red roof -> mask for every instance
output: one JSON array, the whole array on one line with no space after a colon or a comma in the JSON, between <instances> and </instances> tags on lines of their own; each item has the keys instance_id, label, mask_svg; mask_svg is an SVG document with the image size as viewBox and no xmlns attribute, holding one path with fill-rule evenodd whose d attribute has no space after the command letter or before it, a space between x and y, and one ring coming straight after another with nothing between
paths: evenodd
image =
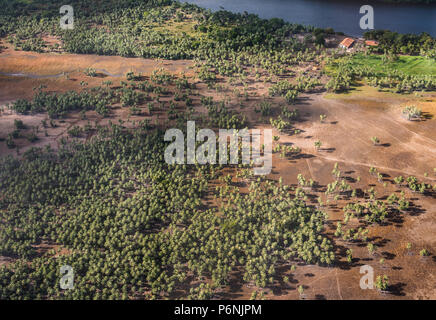
<instances>
[{"instance_id":1,"label":"red roof","mask_svg":"<svg viewBox=\"0 0 436 320\"><path fill-rule=\"evenodd\" d=\"M372 40L369 40L365 41L365 44L369 46L378 46L379 43L376 41Z\"/></svg>"},{"instance_id":2,"label":"red roof","mask_svg":"<svg viewBox=\"0 0 436 320\"><path fill-rule=\"evenodd\" d=\"M349 38L345 38L340 44L342 46L347 47L345 48L350 48L353 44L355 41L353 39Z\"/></svg>"}]
</instances>

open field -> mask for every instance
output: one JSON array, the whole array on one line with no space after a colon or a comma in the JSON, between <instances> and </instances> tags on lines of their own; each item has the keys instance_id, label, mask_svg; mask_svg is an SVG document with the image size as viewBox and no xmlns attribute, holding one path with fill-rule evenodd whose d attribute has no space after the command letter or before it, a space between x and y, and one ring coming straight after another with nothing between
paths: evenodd
<instances>
[{"instance_id":1,"label":"open field","mask_svg":"<svg viewBox=\"0 0 436 320\"><path fill-rule=\"evenodd\" d=\"M359 54L353 57L353 64L375 68L376 70L380 70L380 74L386 75L386 71L389 70L393 71L394 70L402 72L409 75L425 74L432 75L436 74L436 66L434 60L423 57L417 56L410 56L400 55L397 61L389 62L387 63L382 60L382 56L378 55L370 55L366 56L362 54Z\"/></svg>"}]
</instances>

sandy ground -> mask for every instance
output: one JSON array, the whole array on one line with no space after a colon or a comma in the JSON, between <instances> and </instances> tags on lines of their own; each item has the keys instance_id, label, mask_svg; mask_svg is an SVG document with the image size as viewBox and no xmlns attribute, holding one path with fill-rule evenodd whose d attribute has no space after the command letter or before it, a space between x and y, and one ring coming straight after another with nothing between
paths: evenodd
<instances>
[{"instance_id":1,"label":"sandy ground","mask_svg":"<svg viewBox=\"0 0 436 320\"><path fill-rule=\"evenodd\" d=\"M395 176L413 175L428 183L436 184L436 177L432 169L436 167L436 94L414 95L397 95L380 92L373 88L359 87L352 94L336 95L321 93L304 95L293 108L297 108L302 116L300 121L292 124L302 132L298 135L280 134L280 144L294 144L302 148L303 156L298 159L281 159L274 153L272 179L283 178L284 183L296 185L296 178L299 172L323 186L333 181L331 171L336 161L353 188L366 189L373 185L381 197L400 190L390 182ZM304 285L306 299L436 299L436 195L423 195L413 194L402 187L415 209L396 219L389 220L384 226L370 226L369 239L379 247L374 255L369 255L366 245L335 240L339 262L335 267L322 267L311 265L298 265L295 271L290 271L291 262L278 268L279 278L288 275L290 283L278 282L267 288L267 299L298 299L297 286ZM80 90L80 80L88 81L91 88L105 80L121 81L121 77L92 78L84 76L82 70L88 67L105 70L112 74L123 74L131 70L148 75L156 68L163 67L176 74L183 72L189 73L192 62L182 61L175 62L86 55L68 55L24 53L6 49L0 56L0 72L7 73L21 72L36 75L55 75L63 72L70 73L69 77L33 79L26 77L0 76L0 106L21 97L30 98L33 93L32 88L44 83L52 91ZM199 93L219 99L228 98L233 109L247 116L252 127L270 128L269 122L253 111L267 92L267 86L262 82L251 82L249 101L234 96L232 90L239 85L229 86L221 92L210 90L203 84L196 85ZM18 139L21 152L31 146L41 146L48 144L56 147L59 140L72 125L87 123L76 114L72 114L63 122L56 121L58 128L40 129L38 142L32 145L25 139ZM391 293L360 289L360 266L368 264L373 267L376 275L387 274L392 288ZM37 126L48 117L43 114L24 116L5 110L0 114L0 138L13 130L13 119L20 118L28 127ZM235 272L230 286L224 290L223 296L232 299L249 298L254 288L241 282L241 273ZM327 233L333 234L336 223L343 219L342 208L346 203L341 200L325 209L329 215ZM428 119L418 122L402 119L401 112L404 105L414 104L422 108ZM386 187L379 183L369 172L371 165L385 175ZM108 119L101 118L94 112L86 112L89 122L107 123ZM127 111L121 108L114 111L111 120L126 119ZM346 248L352 248L354 258L352 264L346 263L345 252ZM199 104L199 96L193 96L194 106L198 114L206 112ZM0 154L16 153L0 142ZM426 258L421 258L418 253L424 247L433 254ZM267 98L275 105L284 104L283 98ZM315 150L313 143L319 139L324 144L319 152ZM376 135L380 140L380 145L374 146L370 139ZM320 114L326 114L327 118L322 124L319 119ZM410 252L405 248L408 241L413 245ZM313 197L323 196L323 192L313 192ZM129 120L141 120L147 116L137 116ZM378 261L382 258L386 259L383 265ZM274 114L280 114L279 106Z\"/></svg>"},{"instance_id":2,"label":"sandy ground","mask_svg":"<svg viewBox=\"0 0 436 320\"><path fill-rule=\"evenodd\" d=\"M94 68L98 70L103 70L115 76L122 76L131 71L138 73L149 74L154 70L158 68L163 67L175 73L180 72L187 68L193 62L186 60L169 61L161 59L125 58L116 56L82 55L59 53L40 53L20 51L15 51L10 45L3 42L3 44L6 48L0 54L0 72L5 73L24 73L43 76L50 76L81 71L87 68Z\"/></svg>"}]
</instances>

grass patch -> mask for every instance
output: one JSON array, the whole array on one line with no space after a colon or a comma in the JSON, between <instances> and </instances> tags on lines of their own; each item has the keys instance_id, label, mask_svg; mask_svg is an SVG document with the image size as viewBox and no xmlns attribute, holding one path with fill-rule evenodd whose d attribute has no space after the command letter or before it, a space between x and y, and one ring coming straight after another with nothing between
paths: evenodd
<instances>
[{"instance_id":1,"label":"grass patch","mask_svg":"<svg viewBox=\"0 0 436 320\"><path fill-rule=\"evenodd\" d=\"M434 60L419 56L399 56L397 61L389 62L383 62L381 55L372 55L366 56L363 54L356 54L352 59L355 64L358 65L371 67L379 71L381 75L385 75L386 71L392 70L390 71L397 70L408 75L436 75L436 64Z\"/></svg>"},{"instance_id":2,"label":"grass patch","mask_svg":"<svg viewBox=\"0 0 436 320\"><path fill-rule=\"evenodd\" d=\"M175 21L169 21L166 25L162 26L156 25L153 26L153 30L163 32L167 32L171 34L175 34L179 35L183 33L187 34L188 36L195 37L204 36L204 34L200 32L195 31L194 28L194 23L190 21L177 22Z\"/></svg>"}]
</instances>

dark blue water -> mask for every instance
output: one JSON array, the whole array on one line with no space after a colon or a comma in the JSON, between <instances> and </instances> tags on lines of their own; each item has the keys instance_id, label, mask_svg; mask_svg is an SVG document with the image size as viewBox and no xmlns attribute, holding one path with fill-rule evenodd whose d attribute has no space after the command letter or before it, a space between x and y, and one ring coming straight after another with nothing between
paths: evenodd
<instances>
[{"instance_id":1,"label":"dark blue water","mask_svg":"<svg viewBox=\"0 0 436 320\"><path fill-rule=\"evenodd\" d=\"M359 12L360 7L367 4L372 5L374 9L374 25L375 29L385 29L402 33L413 33L418 34L422 32L427 32L436 38L436 4L429 5L419 4L391 4L367 1L309 0L182 0L182 2L188 2L196 4L202 7L214 10L220 10L222 6L226 10L234 12L243 12L254 13L263 18L281 18L289 22L296 23L324 28L331 27L336 31L341 31L352 36L358 36L362 35L364 31L360 29L359 25L360 17L362 16Z\"/></svg>"}]
</instances>

